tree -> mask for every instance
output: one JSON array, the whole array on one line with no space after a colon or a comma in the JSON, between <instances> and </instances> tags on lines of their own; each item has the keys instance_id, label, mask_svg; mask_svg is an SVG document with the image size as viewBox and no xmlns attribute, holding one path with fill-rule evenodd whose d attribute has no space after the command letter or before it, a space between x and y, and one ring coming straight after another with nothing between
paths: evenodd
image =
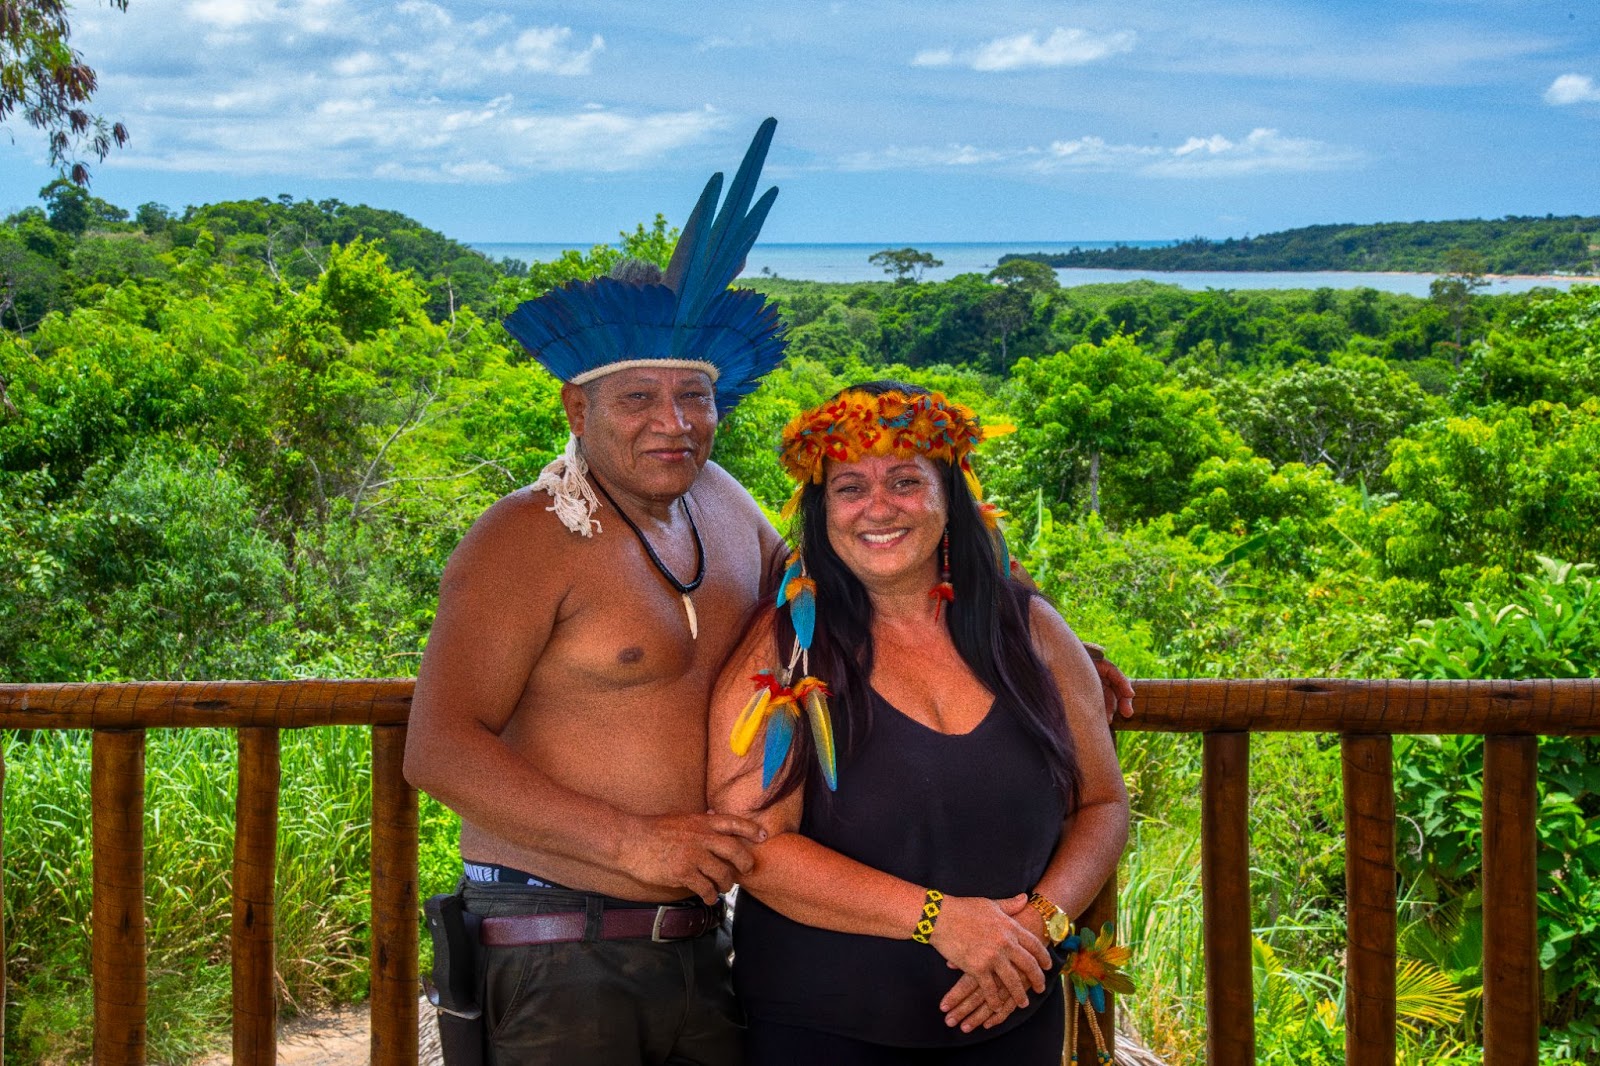
<instances>
[{"instance_id":1,"label":"tree","mask_svg":"<svg viewBox=\"0 0 1600 1066\"><path fill-rule=\"evenodd\" d=\"M1238 446L1218 422L1209 394L1168 383L1164 366L1126 336L1116 335L1099 345L1085 343L1043 359L1019 359L1011 379L1020 394L1013 407L1019 414L1024 489L1043 488L1048 498L1066 502L1080 483L1087 488L1087 510L1100 512L1108 467L1114 475L1115 517L1148 517L1177 509L1187 497L1187 487L1194 470L1209 456L1229 453Z\"/></svg>"},{"instance_id":2,"label":"tree","mask_svg":"<svg viewBox=\"0 0 1600 1066\"><path fill-rule=\"evenodd\" d=\"M83 187L63 179L57 179L40 190L39 197L46 204L49 225L56 230L74 236L81 236L92 224L124 222L128 216L125 210L90 194Z\"/></svg>"},{"instance_id":3,"label":"tree","mask_svg":"<svg viewBox=\"0 0 1600 1066\"><path fill-rule=\"evenodd\" d=\"M26 122L46 135L51 163L78 184L87 185L91 172L79 156L90 153L103 162L112 148L126 145L130 134L121 122L110 122L83 109L97 88L97 75L69 45L68 5L62 0L8 0L0 5L0 124L19 109ZM126 10L127 0L108 0L118 10Z\"/></svg>"},{"instance_id":4,"label":"tree","mask_svg":"<svg viewBox=\"0 0 1600 1066\"><path fill-rule=\"evenodd\" d=\"M874 253L868 257L868 263L882 267L885 273L893 276L897 284L920 282L924 270L942 266L943 262L929 253L907 247L900 249L887 249Z\"/></svg>"},{"instance_id":5,"label":"tree","mask_svg":"<svg viewBox=\"0 0 1600 1066\"><path fill-rule=\"evenodd\" d=\"M1445 273L1430 283L1430 300L1446 310L1453 335L1452 363L1459 369L1461 361L1464 331L1471 315L1473 295L1488 284L1484 277L1486 265L1482 255L1468 248L1455 247L1445 253Z\"/></svg>"},{"instance_id":6,"label":"tree","mask_svg":"<svg viewBox=\"0 0 1600 1066\"><path fill-rule=\"evenodd\" d=\"M985 321L998 335L1000 350L999 369L1004 370L1010 362L1009 341L1014 334L1024 330L1034 322L1036 297L1046 297L1060 286L1053 268L1037 261L1014 259L1003 263L989 272L986 279L997 287L984 302L983 312Z\"/></svg>"}]
</instances>

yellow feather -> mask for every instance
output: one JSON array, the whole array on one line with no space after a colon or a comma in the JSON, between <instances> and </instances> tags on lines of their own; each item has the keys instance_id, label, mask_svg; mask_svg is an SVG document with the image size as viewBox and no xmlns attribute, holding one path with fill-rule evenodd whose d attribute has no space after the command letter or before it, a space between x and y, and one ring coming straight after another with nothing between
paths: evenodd
<instances>
[{"instance_id":1,"label":"yellow feather","mask_svg":"<svg viewBox=\"0 0 1600 1066\"><path fill-rule=\"evenodd\" d=\"M804 487L803 481L795 490L784 506L780 514L781 520L791 520L798 511Z\"/></svg>"},{"instance_id":2,"label":"yellow feather","mask_svg":"<svg viewBox=\"0 0 1600 1066\"><path fill-rule=\"evenodd\" d=\"M830 789L836 787L837 762L836 749L830 714L824 690L819 686L806 693L805 705L819 759L824 768Z\"/></svg>"},{"instance_id":3,"label":"yellow feather","mask_svg":"<svg viewBox=\"0 0 1600 1066\"><path fill-rule=\"evenodd\" d=\"M743 757L747 754L764 721L771 697L769 690L763 688L752 697L736 720L730 735L730 748L736 756Z\"/></svg>"}]
</instances>

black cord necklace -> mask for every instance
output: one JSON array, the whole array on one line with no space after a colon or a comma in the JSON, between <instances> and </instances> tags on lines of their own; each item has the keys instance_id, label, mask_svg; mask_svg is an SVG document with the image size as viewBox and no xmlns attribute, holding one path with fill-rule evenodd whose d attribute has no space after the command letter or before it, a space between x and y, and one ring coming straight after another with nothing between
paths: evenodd
<instances>
[{"instance_id":1,"label":"black cord necklace","mask_svg":"<svg viewBox=\"0 0 1600 1066\"><path fill-rule=\"evenodd\" d=\"M685 495L679 498L679 502L690 525L696 552L696 572L694 578L686 584L677 579L661 559L642 530L616 502L598 479L594 477L591 470L589 476L604 498L621 517L635 535L643 547L649 559L660 574L681 596L684 606L692 639L697 639L698 633L697 615L690 595L702 584L706 571L706 564L704 547Z\"/></svg>"}]
</instances>

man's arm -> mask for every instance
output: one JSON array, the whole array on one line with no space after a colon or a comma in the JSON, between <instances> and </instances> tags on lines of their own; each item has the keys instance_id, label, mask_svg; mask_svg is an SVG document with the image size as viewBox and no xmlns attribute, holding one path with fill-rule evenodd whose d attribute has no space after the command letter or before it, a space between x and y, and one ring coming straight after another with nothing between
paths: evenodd
<instances>
[{"instance_id":1,"label":"man's arm","mask_svg":"<svg viewBox=\"0 0 1600 1066\"><path fill-rule=\"evenodd\" d=\"M474 526L452 557L441 583L439 608L420 670L410 721L405 766L406 778L484 831L525 849L558 855L620 873L638 884L643 894L669 887L687 889L710 902L751 864L750 847L761 831L747 819L692 813L640 816L557 783L501 739L554 627L566 590L564 577L549 561L556 555L540 539L569 534L547 522L529 521L528 509L537 505L521 493L499 502Z\"/></svg>"}]
</instances>

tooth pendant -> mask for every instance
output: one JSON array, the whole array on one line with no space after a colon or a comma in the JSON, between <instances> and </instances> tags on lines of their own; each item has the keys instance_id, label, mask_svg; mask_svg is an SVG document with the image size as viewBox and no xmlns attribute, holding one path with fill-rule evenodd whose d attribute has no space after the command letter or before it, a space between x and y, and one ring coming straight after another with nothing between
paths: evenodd
<instances>
[{"instance_id":1,"label":"tooth pendant","mask_svg":"<svg viewBox=\"0 0 1600 1066\"><path fill-rule=\"evenodd\" d=\"M698 623L696 611L689 593L681 594L686 613L692 640L697 640L698 634Z\"/></svg>"}]
</instances>

